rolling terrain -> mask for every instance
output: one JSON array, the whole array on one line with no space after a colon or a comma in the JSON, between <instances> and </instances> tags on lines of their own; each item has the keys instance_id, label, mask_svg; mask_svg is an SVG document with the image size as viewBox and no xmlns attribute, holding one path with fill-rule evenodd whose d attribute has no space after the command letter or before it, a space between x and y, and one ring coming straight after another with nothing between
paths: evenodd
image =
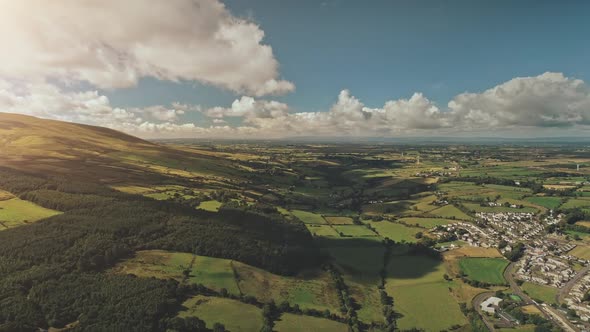
<instances>
[{"instance_id":1,"label":"rolling terrain","mask_svg":"<svg viewBox=\"0 0 590 332\"><path fill-rule=\"evenodd\" d=\"M544 328L552 324L510 295L528 293L532 298L556 304L564 303L555 286L523 282L518 286L505 266L534 250L535 240L550 241L549 253L570 242L577 245L569 254L568 269L584 271L576 257L587 259L590 248L590 205L586 196L589 173L570 164L590 165L581 147L445 146L318 144L283 142L204 142L182 141L150 142L108 129L0 113L0 331L31 331L39 329L159 331L294 331L304 329L315 331L402 331L419 329L427 331L468 331L497 325L508 331L518 331L518 323L483 315L472 305L492 293L504 298L507 314L520 317L523 325ZM531 240L513 234L483 218L510 214L530 216L510 232L539 224L543 225ZM544 221L559 215L560 220L551 226ZM504 236L504 243L493 236Z\"/></svg>"}]
</instances>

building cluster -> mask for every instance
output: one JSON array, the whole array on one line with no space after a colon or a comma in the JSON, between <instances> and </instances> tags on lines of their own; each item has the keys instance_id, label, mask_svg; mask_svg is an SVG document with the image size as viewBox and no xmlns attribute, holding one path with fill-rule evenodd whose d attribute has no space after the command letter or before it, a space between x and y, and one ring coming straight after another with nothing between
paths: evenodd
<instances>
[{"instance_id":1,"label":"building cluster","mask_svg":"<svg viewBox=\"0 0 590 332\"><path fill-rule=\"evenodd\" d=\"M478 220L478 226L489 228L489 236L498 242L502 240L510 244L530 240L543 233L544 229L543 225L535 220L533 213L521 212L506 212L484 213L476 213Z\"/></svg>"},{"instance_id":2,"label":"building cluster","mask_svg":"<svg viewBox=\"0 0 590 332\"><path fill-rule=\"evenodd\" d=\"M581 320L586 322L590 320L590 305L585 297L590 290L590 273L586 273L578 282L576 282L567 295L565 299L565 303L567 304L570 309L574 310Z\"/></svg>"},{"instance_id":3,"label":"building cluster","mask_svg":"<svg viewBox=\"0 0 590 332\"><path fill-rule=\"evenodd\" d=\"M516 275L518 279L543 285L547 285L559 288L563 286L574 277L576 273L571 266L571 262L568 257L556 256L553 253L542 248L527 248L526 254L522 259L518 261L517 266Z\"/></svg>"}]
</instances>

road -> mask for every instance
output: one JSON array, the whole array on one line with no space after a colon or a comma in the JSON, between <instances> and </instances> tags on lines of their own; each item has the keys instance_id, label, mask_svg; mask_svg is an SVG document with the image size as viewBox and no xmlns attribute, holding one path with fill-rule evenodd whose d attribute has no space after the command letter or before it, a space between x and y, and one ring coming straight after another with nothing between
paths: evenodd
<instances>
[{"instance_id":1,"label":"road","mask_svg":"<svg viewBox=\"0 0 590 332\"><path fill-rule=\"evenodd\" d=\"M561 288L556 296L556 299L558 303L564 303L565 299L565 298L570 292L574 285L582 279L590 270L590 265L585 267L581 270L567 283Z\"/></svg>"}]
</instances>

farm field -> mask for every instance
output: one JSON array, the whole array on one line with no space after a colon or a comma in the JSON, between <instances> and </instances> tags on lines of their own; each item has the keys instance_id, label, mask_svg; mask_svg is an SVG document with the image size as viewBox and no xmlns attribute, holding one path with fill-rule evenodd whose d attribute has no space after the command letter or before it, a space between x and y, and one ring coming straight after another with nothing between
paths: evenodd
<instances>
[{"instance_id":1,"label":"farm field","mask_svg":"<svg viewBox=\"0 0 590 332\"><path fill-rule=\"evenodd\" d=\"M550 304L556 303L556 296L558 292L558 289L549 286L539 285L527 282L522 285L522 289L532 298Z\"/></svg>"},{"instance_id":2,"label":"farm field","mask_svg":"<svg viewBox=\"0 0 590 332\"><path fill-rule=\"evenodd\" d=\"M369 229L363 225L336 225L332 226L336 231L346 237L375 237L379 235Z\"/></svg>"},{"instance_id":3,"label":"farm field","mask_svg":"<svg viewBox=\"0 0 590 332\"><path fill-rule=\"evenodd\" d=\"M503 276L503 272L509 263L507 260L500 258L463 258L459 260L459 265L462 273L464 273L468 279L493 285L502 285L507 283Z\"/></svg>"},{"instance_id":4,"label":"farm field","mask_svg":"<svg viewBox=\"0 0 590 332\"><path fill-rule=\"evenodd\" d=\"M315 224L325 224L327 223L325 219L319 214L298 210L293 210L291 213L300 220L304 223Z\"/></svg>"},{"instance_id":5,"label":"farm field","mask_svg":"<svg viewBox=\"0 0 590 332\"><path fill-rule=\"evenodd\" d=\"M527 197L525 200L531 203L542 206L548 209L555 209L561 205L562 204L562 200L561 198L553 197Z\"/></svg>"},{"instance_id":6,"label":"farm field","mask_svg":"<svg viewBox=\"0 0 590 332\"><path fill-rule=\"evenodd\" d=\"M590 199L569 199L560 207L564 209L580 208L584 207L585 208L590 207Z\"/></svg>"},{"instance_id":7,"label":"farm field","mask_svg":"<svg viewBox=\"0 0 590 332\"><path fill-rule=\"evenodd\" d=\"M215 200L211 200L209 201L201 202L199 206L197 207L200 209L207 210L205 211L217 212L221 206L223 204L220 202Z\"/></svg>"},{"instance_id":8,"label":"farm field","mask_svg":"<svg viewBox=\"0 0 590 332\"><path fill-rule=\"evenodd\" d=\"M590 246L584 245L578 245L567 254L569 254L582 259L590 260Z\"/></svg>"},{"instance_id":9,"label":"farm field","mask_svg":"<svg viewBox=\"0 0 590 332\"><path fill-rule=\"evenodd\" d=\"M223 324L228 331L258 331L262 328L263 322L262 310L253 305L246 304L235 300L223 298L210 297L198 295L189 299L182 304L182 308L178 315L180 317L189 317L193 316L205 321L207 328L212 329L215 323Z\"/></svg>"},{"instance_id":10,"label":"farm field","mask_svg":"<svg viewBox=\"0 0 590 332\"><path fill-rule=\"evenodd\" d=\"M11 198L7 193L3 192L3 197L9 199L0 200L0 231L34 222L60 214L61 212L41 207L31 202L19 199L20 198Z\"/></svg>"},{"instance_id":11,"label":"farm field","mask_svg":"<svg viewBox=\"0 0 590 332\"><path fill-rule=\"evenodd\" d=\"M338 232L332 227L328 225L308 224L306 224L307 229L314 235L317 236L338 237L340 236Z\"/></svg>"},{"instance_id":12,"label":"farm field","mask_svg":"<svg viewBox=\"0 0 590 332\"><path fill-rule=\"evenodd\" d=\"M406 242L417 242L416 234L420 232L424 232L424 230L420 228L414 227L409 227L399 223L386 221L374 222L376 221L371 221L370 224L377 232L381 237L390 239L397 242L405 241Z\"/></svg>"},{"instance_id":13,"label":"farm field","mask_svg":"<svg viewBox=\"0 0 590 332\"><path fill-rule=\"evenodd\" d=\"M202 284L207 287L219 291L224 288L230 293L235 294L239 294L238 286L235 280L230 260L201 256L196 256L192 254L154 250L137 252L135 257L118 264L113 268L113 273L126 274L132 274L141 277L153 277L163 279L174 279L180 281L185 280L184 270L190 269L187 281L197 284Z\"/></svg>"},{"instance_id":14,"label":"farm field","mask_svg":"<svg viewBox=\"0 0 590 332\"><path fill-rule=\"evenodd\" d=\"M327 309L334 313L339 313L339 304L337 294L333 281L325 271L308 271L296 277L290 277L277 275L255 267L240 263L234 261L233 266L240 290L243 294L253 296L262 301L267 302L273 300L277 303L284 301L299 305L301 309L314 309L322 311Z\"/></svg>"},{"instance_id":15,"label":"farm field","mask_svg":"<svg viewBox=\"0 0 590 332\"><path fill-rule=\"evenodd\" d=\"M333 216L325 216L324 218L329 224L334 225L350 225L354 224L353 221L353 219L349 217Z\"/></svg>"},{"instance_id":16,"label":"farm field","mask_svg":"<svg viewBox=\"0 0 590 332\"><path fill-rule=\"evenodd\" d=\"M278 332L296 332L300 331L319 332L336 332L345 331L349 328L346 324L322 318L296 315L287 313L281 315L275 326L275 330Z\"/></svg>"},{"instance_id":17,"label":"farm field","mask_svg":"<svg viewBox=\"0 0 590 332\"><path fill-rule=\"evenodd\" d=\"M428 214L439 216L445 218L457 219L462 220L472 220L473 218L457 208L455 206L451 205L447 205L428 212Z\"/></svg>"},{"instance_id":18,"label":"farm field","mask_svg":"<svg viewBox=\"0 0 590 332\"><path fill-rule=\"evenodd\" d=\"M450 283L444 280L443 276L446 271L443 262L425 256L392 256L387 268L387 275L385 289L396 300L396 308L404 316L397 321L401 330L415 327L424 329L428 331L438 331L447 329L454 325L466 325L466 320L459 308L458 304L449 291Z\"/></svg>"}]
</instances>

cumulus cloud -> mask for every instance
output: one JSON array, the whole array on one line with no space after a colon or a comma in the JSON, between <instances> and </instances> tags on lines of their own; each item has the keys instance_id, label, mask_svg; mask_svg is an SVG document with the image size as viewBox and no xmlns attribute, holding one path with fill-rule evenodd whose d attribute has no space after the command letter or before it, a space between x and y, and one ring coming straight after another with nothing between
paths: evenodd
<instances>
[{"instance_id":1,"label":"cumulus cloud","mask_svg":"<svg viewBox=\"0 0 590 332\"><path fill-rule=\"evenodd\" d=\"M406 99L387 100L381 107L373 108L367 106L347 90L342 90L329 110L321 112L295 112L285 103L246 96L237 99L227 107L203 108L197 105L174 103L169 106L155 106L140 108L113 108L108 98L95 91L77 92L68 92L46 83L37 84L0 80L0 110L8 112L21 113L56 119L106 126L143 137L274 138L304 136L366 137L411 135L416 136L454 135L471 132L486 134L509 130L513 132L542 128L563 127L587 130L590 123L590 87L581 80L566 77L559 73L547 73L534 77L516 78L479 93L465 93L455 96L444 109L418 92ZM199 123L190 122L188 114L199 112L209 118Z\"/></svg>"},{"instance_id":2,"label":"cumulus cloud","mask_svg":"<svg viewBox=\"0 0 590 332\"><path fill-rule=\"evenodd\" d=\"M576 125L590 125L590 88L583 80L567 78L561 73L554 73L548 72L535 77L525 77L515 78L511 80L480 93L464 93L457 96L448 104L454 122L468 128L519 126L552 127L566 127Z\"/></svg>"},{"instance_id":3,"label":"cumulus cloud","mask_svg":"<svg viewBox=\"0 0 590 332\"><path fill-rule=\"evenodd\" d=\"M0 0L0 41L3 50L0 54L0 77L34 80L58 79L67 82L84 81L100 88L117 88L134 86L141 77L153 77L161 80L180 81L197 81L256 96L285 93L293 90L295 85L279 78L278 65L271 47L263 43L264 32L256 23L233 16L219 0L179 0L146 2L142 0L93 0L83 1L73 0L55 1L33 0Z\"/></svg>"}]
</instances>

